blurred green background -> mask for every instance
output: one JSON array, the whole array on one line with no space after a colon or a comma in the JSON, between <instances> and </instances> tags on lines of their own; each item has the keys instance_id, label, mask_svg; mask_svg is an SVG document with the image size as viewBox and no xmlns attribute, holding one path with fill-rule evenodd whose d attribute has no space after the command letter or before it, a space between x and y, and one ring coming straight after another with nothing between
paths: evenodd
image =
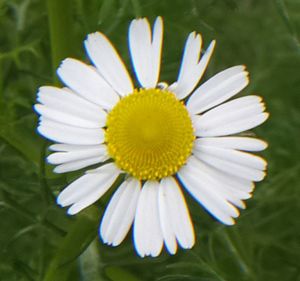
<instances>
[{"instance_id":1,"label":"blurred green background","mask_svg":"<svg viewBox=\"0 0 300 281\"><path fill-rule=\"evenodd\" d=\"M121 281L156 280L255 281L295 281L300 280L300 58L300 0L294 0L62 0L0 0L0 241L0 281L64 281L69 280L100 281L104 280ZM127 30L130 19L146 15L152 22L157 15L163 16L165 27L162 72L162 80L172 82L176 79L184 43L188 33L195 30L202 33L206 47L212 38L217 40L217 48L203 80L228 67L238 64L246 64L250 73L251 84L240 95L254 93L263 96L271 116L267 123L253 131L260 137L268 141L269 149L261 154L269 161L267 178L257 185L253 198L247 201L248 208L242 212L235 226L225 227L206 214L199 205L188 197L188 201L196 228L197 242L193 249L188 251L180 250L176 256L170 256L164 252L159 258L139 258L133 250L131 234L118 248L104 246L97 236L98 225L109 194L94 206L71 218L55 204L55 197L62 188L79 174L54 175L45 161L48 143L36 134L37 117L32 109L38 86L58 83L54 72L60 60L69 56L86 60L82 43L87 34L99 30L109 36L129 65L127 45Z\"/></svg>"}]
</instances>

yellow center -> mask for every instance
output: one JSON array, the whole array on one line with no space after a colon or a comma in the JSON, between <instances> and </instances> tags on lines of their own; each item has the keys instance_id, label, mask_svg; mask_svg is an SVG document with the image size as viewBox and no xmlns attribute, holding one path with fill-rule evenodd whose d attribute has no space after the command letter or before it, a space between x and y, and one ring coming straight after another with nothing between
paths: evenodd
<instances>
[{"instance_id":1,"label":"yellow center","mask_svg":"<svg viewBox=\"0 0 300 281\"><path fill-rule=\"evenodd\" d=\"M107 127L105 136L109 154L114 160L117 166L124 171L141 180L161 179L161 178L172 175L177 172L191 154L194 138L192 123L186 108L175 96L174 94L165 90L155 89L140 89L125 97L120 100L108 115L107 120Z\"/></svg>"}]
</instances>

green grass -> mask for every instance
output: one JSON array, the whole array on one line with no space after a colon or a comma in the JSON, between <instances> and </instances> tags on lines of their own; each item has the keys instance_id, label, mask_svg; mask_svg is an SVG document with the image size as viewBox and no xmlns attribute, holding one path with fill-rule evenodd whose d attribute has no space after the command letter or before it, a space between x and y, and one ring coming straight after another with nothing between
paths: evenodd
<instances>
[{"instance_id":1,"label":"green grass","mask_svg":"<svg viewBox=\"0 0 300 281\"><path fill-rule=\"evenodd\" d=\"M136 281L140 280L171 281L191 280L208 281L300 281L300 144L300 0L166 0L162 1L154 0L54 0L0 0L0 233L0 281L65 281L69 280L98 281L106 280L119 281ZM102 211L108 199L109 194L94 206L72 218L67 217L65 211L55 204L55 195L78 174L56 176L45 163L46 143L36 132L37 118L32 109L38 86L58 83L53 73L61 59L69 55L86 61L82 42L87 34L99 30L108 35L115 44L127 63L129 62L127 47L127 28L132 17L147 16L152 21L158 14L164 17L165 29L162 74L162 80L171 82L175 80L180 61L183 44L188 33L194 30L202 33L206 47L212 38L217 40L217 47L204 79L228 67L238 64L245 64L250 72L251 83L241 95L253 93L263 96L271 115L268 122L253 131L260 137L268 141L270 147L262 154L269 162L267 179L257 185L253 198L247 201L248 208L242 212L235 226L225 227L210 217L192 199L188 200L196 230L197 242L191 251L180 250L176 257L164 253L157 259L141 259L135 254L130 236L117 248L106 247L98 239L97 230Z\"/></svg>"}]
</instances>

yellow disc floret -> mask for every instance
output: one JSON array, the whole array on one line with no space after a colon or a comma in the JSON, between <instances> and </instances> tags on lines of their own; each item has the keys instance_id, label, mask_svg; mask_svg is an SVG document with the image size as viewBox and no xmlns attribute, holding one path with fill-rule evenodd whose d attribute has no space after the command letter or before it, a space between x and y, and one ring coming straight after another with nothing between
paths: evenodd
<instances>
[{"instance_id":1,"label":"yellow disc floret","mask_svg":"<svg viewBox=\"0 0 300 281\"><path fill-rule=\"evenodd\" d=\"M114 160L117 166L124 171L141 180L147 180L160 179L164 177L172 175L178 171L180 167L184 164L191 153L194 139L192 123L186 108L183 103L176 98L174 94L165 90L155 89L141 89L121 99L115 106L108 115L106 132L105 136L109 154Z\"/></svg>"}]
</instances>

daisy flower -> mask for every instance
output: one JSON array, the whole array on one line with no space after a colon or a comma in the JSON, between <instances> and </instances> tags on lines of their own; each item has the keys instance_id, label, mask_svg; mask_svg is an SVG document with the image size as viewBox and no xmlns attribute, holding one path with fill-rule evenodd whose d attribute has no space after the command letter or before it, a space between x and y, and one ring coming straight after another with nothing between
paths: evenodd
<instances>
[{"instance_id":1,"label":"daisy flower","mask_svg":"<svg viewBox=\"0 0 300 281\"><path fill-rule=\"evenodd\" d=\"M58 196L57 203L64 207L69 206L68 214L73 215L94 203L114 184L119 176L123 174L124 180L116 190L107 206L102 219L99 232L104 243L115 246L122 242L133 224L133 238L136 251L141 257L159 255L164 244L170 254L176 253L178 245L186 250L195 244L194 229L182 191L183 188L212 215L223 224L232 225L239 214L238 208L245 208L243 200L250 198L256 181L260 181L265 177L266 161L248 152L265 150L267 144L259 139L234 135L258 126L268 118L262 98L252 95L229 100L247 86L249 79L245 66L234 66L217 74L198 87L198 83L205 71L215 46L214 40L201 56L202 42L201 35L193 32L187 37L177 81L170 85L159 82L163 33L163 21L159 16L155 21L152 31L149 22L145 18L133 20L129 27L128 41L132 64L139 86L134 87L132 80L119 54L104 34L98 32L88 35L84 45L92 66L71 58L64 59L56 72L65 86L61 88L46 86L39 89L35 110L40 114L38 132L46 138L55 142L49 149L54 152L46 158L50 164L56 165L54 172L63 173L82 169L92 165L98 165L67 186Z\"/></svg>"}]
</instances>

